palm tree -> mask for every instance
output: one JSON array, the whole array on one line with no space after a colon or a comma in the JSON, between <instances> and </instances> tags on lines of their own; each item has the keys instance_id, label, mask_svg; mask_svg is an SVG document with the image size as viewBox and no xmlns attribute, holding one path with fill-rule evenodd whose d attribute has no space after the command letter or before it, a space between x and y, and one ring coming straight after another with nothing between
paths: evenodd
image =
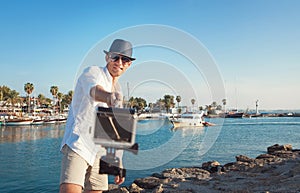
<instances>
[{"instance_id":1,"label":"palm tree","mask_svg":"<svg viewBox=\"0 0 300 193\"><path fill-rule=\"evenodd\" d=\"M0 90L0 101L4 100L3 99L3 92L1 88Z\"/></svg>"},{"instance_id":2,"label":"palm tree","mask_svg":"<svg viewBox=\"0 0 300 193\"><path fill-rule=\"evenodd\" d=\"M66 108L67 106L67 109L70 105L71 104L74 92L71 90L67 93L69 94L65 94L62 98L61 103L62 110Z\"/></svg>"},{"instance_id":3,"label":"palm tree","mask_svg":"<svg viewBox=\"0 0 300 193\"><path fill-rule=\"evenodd\" d=\"M212 105L208 105L207 108L208 115L209 114L213 114L213 111L214 109Z\"/></svg>"},{"instance_id":4,"label":"palm tree","mask_svg":"<svg viewBox=\"0 0 300 193\"><path fill-rule=\"evenodd\" d=\"M58 91L58 87L56 86L51 86L50 91L54 99L55 98L56 98Z\"/></svg>"},{"instance_id":5,"label":"palm tree","mask_svg":"<svg viewBox=\"0 0 300 193\"><path fill-rule=\"evenodd\" d=\"M138 97L137 100L138 104L140 109L143 110L146 106L147 108L147 102L144 98L140 97Z\"/></svg>"},{"instance_id":6,"label":"palm tree","mask_svg":"<svg viewBox=\"0 0 300 193\"><path fill-rule=\"evenodd\" d=\"M222 103L224 107L224 111L226 114L226 106L227 102L226 99L222 99Z\"/></svg>"},{"instance_id":7,"label":"palm tree","mask_svg":"<svg viewBox=\"0 0 300 193\"><path fill-rule=\"evenodd\" d=\"M72 90L67 93L69 94L64 95L62 98L62 105L65 106L69 106L71 103L73 96L74 92Z\"/></svg>"},{"instance_id":8,"label":"palm tree","mask_svg":"<svg viewBox=\"0 0 300 193\"><path fill-rule=\"evenodd\" d=\"M209 114L216 114L216 110L218 106L217 101L216 103L215 101L210 104L212 105L209 105L209 111L208 109Z\"/></svg>"},{"instance_id":9,"label":"palm tree","mask_svg":"<svg viewBox=\"0 0 300 193\"><path fill-rule=\"evenodd\" d=\"M145 106L146 108L147 104L146 100L140 97L131 97L128 102L129 102L129 104L131 108L135 108L138 111L143 110Z\"/></svg>"},{"instance_id":10,"label":"palm tree","mask_svg":"<svg viewBox=\"0 0 300 193\"><path fill-rule=\"evenodd\" d=\"M2 95L1 93L2 97L1 100L4 101L6 101L10 92L11 92L11 89L8 87L4 85L2 86L0 86L0 88Z\"/></svg>"},{"instance_id":11,"label":"palm tree","mask_svg":"<svg viewBox=\"0 0 300 193\"><path fill-rule=\"evenodd\" d=\"M52 99L48 98L45 98L45 102L44 105L45 103L47 107L51 106L52 103Z\"/></svg>"},{"instance_id":12,"label":"palm tree","mask_svg":"<svg viewBox=\"0 0 300 193\"><path fill-rule=\"evenodd\" d=\"M57 93L58 104L59 112L60 114L61 110L61 102L63 97L63 93L59 92L60 93Z\"/></svg>"},{"instance_id":13,"label":"palm tree","mask_svg":"<svg viewBox=\"0 0 300 193\"><path fill-rule=\"evenodd\" d=\"M170 108L174 106L174 101L173 103L174 99L174 96L169 95L165 95L164 98L165 107L168 114L169 113Z\"/></svg>"},{"instance_id":14,"label":"palm tree","mask_svg":"<svg viewBox=\"0 0 300 193\"><path fill-rule=\"evenodd\" d=\"M193 108L193 112L194 110L194 105L196 100L195 99L191 99L191 101Z\"/></svg>"},{"instance_id":15,"label":"palm tree","mask_svg":"<svg viewBox=\"0 0 300 193\"><path fill-rule=\"evenodd\" d=\"M176 96L176 100L178 104L178 108L179 108L179 104L181 101L181 96Z\"/></svg>"},{"instance_id":16,"label":"palm tree","mask_svg":"<svg viewBox=\"0 0 300 193\"><path fill-rule=\"evenodd\" d=\"M152 111L154 106L153 103L149 103L148 106L150 109L150 114Z\"/></svg>"},{"instance_id":17,"label":"palm tree","mask_svg":"<svg viewBox=\"0 0 300 193\"><path fill-rule=\"evenodd\" d=\"M215 102L212 102L211 106L214 108L218 107L217 106L217 102L213 101Z\"/></svg>"},{"instance_id":18,"label":"palm tree","mask_svg":"<svg viewBox=\"0 0 300 193\"><path fill-rule=\"evenodd\" d=\"M46 98L43 94L39 94L38 97L38 103L40 106L45 104L46 102Z\"/></svg>"},{"instance_id":19,"label":"palm tree","mask_svg":"<svg viewBox=\"0 0 300 193\"><path fill-rule=\"evenodd\" d=\"M53 97L53 101L54 109L56 105L56 101L58 92L58 87L56 86L51 86L50 91Z\"/></svg>"},{"instance_id":20,"label":"palm tree","mask_svg":"<svg viewBox=\"0 0 300 193\"><path fill-rule=\"evenodd\" d=\"M21 100L19 96L19 93L17 91L13 90L11 90L8 94L6 99L6 103L10 103L12 106L14 112L14 110L15 104L19 102L21 102Z\"/></svg>"},{"instance_id":21,"label":"palm tree","mask_svg":"<svg viewBox=\"0 0 300 193\"><path fill-rule=\"evenodd\" d=\"M28 106L27 111L29 114L30 110L30 96L32 93L34 89L34 85L33 84L28 82L28 84L27 82L24 86L24 89L27 94L28 102Z\"/></svg>"},{"instance_id":22,"label":"palm tree","mask_svg":"<svg viewBox=\"0 0 300 193\"><path fill-rule=\"evenodd\" d=\"M130 108L133 108L136 104L136 99L135 101L134 97L130 97L130 99L128 101Z\"/></svg>"}]
</instances>

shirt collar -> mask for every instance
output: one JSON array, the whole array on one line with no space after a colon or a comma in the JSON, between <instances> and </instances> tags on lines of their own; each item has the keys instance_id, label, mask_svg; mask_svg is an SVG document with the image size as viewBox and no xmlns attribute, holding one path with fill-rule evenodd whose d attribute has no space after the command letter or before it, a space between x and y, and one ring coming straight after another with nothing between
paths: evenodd
<instances>
[{"instance_id":1,"label":"shirt collar","mask_svg":"<svg viewBox=\"0 0 300 193\"><path fill-rule=\"evenodd\" d=\"M112 84L113 78L109 72L106 66L104 68L104 72L105 72L107 79L108 77L109 82L111 82Z\"/></svg>"}]
</instances>

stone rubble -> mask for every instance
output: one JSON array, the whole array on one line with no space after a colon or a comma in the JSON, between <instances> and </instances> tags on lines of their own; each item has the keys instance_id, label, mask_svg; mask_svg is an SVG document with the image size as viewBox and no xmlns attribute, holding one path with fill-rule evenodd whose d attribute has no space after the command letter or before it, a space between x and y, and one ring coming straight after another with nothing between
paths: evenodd
<instances>
[{"instance_id":1,"label":"stone rubble","mask_svg":"<svg viewBox=\"0 0 300 193\"><path fill-rule=\"evenodd\" d=\"M276 144L267 148L267 153L258 156L254 159L243 155L236 156L236 162L229 163L222 165L216 161L204 162L201 167L195 167L173 168L165 170L160 173L156 173L151 176L137 179L128 187L119 187L110 185L110 190L104 193L203 193L219 193L223 192L242 193L250 193L254 192L261 193L300 193L300 150L293 150L291 144L281 145Z\"/></svg>"}]
</instances>

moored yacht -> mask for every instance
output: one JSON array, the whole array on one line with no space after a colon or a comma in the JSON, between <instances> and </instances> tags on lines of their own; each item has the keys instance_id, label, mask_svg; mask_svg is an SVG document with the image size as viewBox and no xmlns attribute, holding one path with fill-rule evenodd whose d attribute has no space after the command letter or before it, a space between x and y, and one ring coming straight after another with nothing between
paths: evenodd
<instances>
[{"instance_id":1,"label":"moored yacht","mask_svg":"<svg viewBox=\"0 0 300 193\"><path fill-rule=\"evenodd\" d=\"M204 111L203 113L203 111L200 113L186 113L180 114L182 115L177 118L174 118L170 119L171 123L172 123L174 128L183 127L201 127L206 126L207 123L203 120Z\"/></svg>"},{"instance_id":2,"label":"moored yacht","mask_svg":"<svg viewBox=\"0 0 300 193\"><path fill-rule=\"evenodd\" d=\"M32 124L33 120L33 119L17 118L14 118L10 119L5 119L3 123L2 124L6 126L13 126L24 125L28 125Z\"/></svg>"}]
</instances>

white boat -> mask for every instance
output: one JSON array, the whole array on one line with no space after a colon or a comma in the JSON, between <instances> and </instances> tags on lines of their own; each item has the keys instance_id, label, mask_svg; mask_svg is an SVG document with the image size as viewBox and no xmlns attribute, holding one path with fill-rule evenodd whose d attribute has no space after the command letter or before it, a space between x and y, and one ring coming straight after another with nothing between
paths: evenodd
<instances>
[{"instance_id":1,"label":"white boat","mask_svg":"<svg viewBox=\"0 0 300 193\"><path fill-rule=\"evenodd\" d=\"M30 119L33 119L33 122L30 124L35 125L40 125L44 123L44 121L41 116L37 116L36 115L32 116L29 116Z\"/></svg>"},{"instance_id":2,"label":"white boat","mask_svg":"<svg viewBox=\"0 0 300 193\"><path fill-rule=\"evenodd\" d=\"M67 119L67 117L63 115L59 115L57 116L49 116L45 118L44 119L44 123L47 124L62 123L66 123Z\"/></svg>"},{"instance_id":3,"label":"white boat","mask_svg":"<svg viewBox=\"0 0 300 193\"><path fill-rule=\"evenodd\" d=\"M66 117L59 117L56 119L56 123L66 123L67 119Z\"/></svg>"},{"instance_id":4,"label":"white boat","mask_svg":"<svg viewBox=\"0 0 300 193\"><path fill-rule=\"evenodd\" d=\"M185 113L181 114L181 116L177 118L174 118L170 119L171 123L172 123L174 128L183 127L200 127L207 126L207 121L206 123L203 119L204 112L203 111L200 113Z\"/></svg>"},{"instance_id":5,"label":"white boat","mask_svg":"<svg viewBox=\"0 0 300 193\"><path fill-rule=\"evenodd\" d=\"M11 119L7 119L2 123L6 126L13 126L26 125L30 125L33 121L33 119L24 119L15 118Z\"/></svg>"},{"instance_id":6,"label":"white boat","mask_svg":"<svg viewBox=\"0 0 300 193\"><path fill-rule=\"evenodd\" d=\"M30 124L35 125L40 125L44 123L44 120L42 119L34 119L32 123Z\"/></svg>"},{"instance_id":7,"label":"white boat","mask_svg":"<svg viewBox=\"0 0 300 193\"><path fill-rule=\"evenodd\" d=\"M45 118L43 123L46 124L55 124L56 123L56 119L52 117L49 117Z\"/></svg>"}]
</instances>

